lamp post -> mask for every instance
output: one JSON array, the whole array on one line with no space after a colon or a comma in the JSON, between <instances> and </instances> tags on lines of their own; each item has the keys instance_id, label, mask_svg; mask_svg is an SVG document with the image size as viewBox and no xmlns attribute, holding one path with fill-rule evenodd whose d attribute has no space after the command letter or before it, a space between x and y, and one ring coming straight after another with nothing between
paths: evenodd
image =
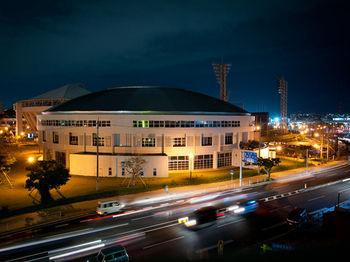
<instances>
[{"instance_id":1,"label":"lamp post","mask_svg":"<svg viewBox=\"0 0 350 262\"><path fill-rule=\"evenodd\" d=\"M259 134L258 149L258 156L260 159L260 153L261 147L260 143L261 145L261 128L260 126L256 126L256 130L259 131L260 131ZM260 175L260 166L258 166L258 175Z\"/></svg>"},{"instance_id":2,"label":"lamp post","mask_svg":"<svg viewBox=\"0 0 350 262\"><path fill-rule=\"evenodd\" d=\"M190 152L189 157L189 178L191 182L192 176L192 168L193 158L194 156L192 152Z\"/></svg>"},{"instance_id":3,"label":"lamp post","mask_svg":"<svg viewBox=\"0 0 350 262\"><path fill-rule=\"evenodd\" d=\"M99 187L98 188L99 176L99 118L97 118L96 129L96 191L98 191Z\"/></svg>"},{"instance_id":4,"label":"lamp post","mask_svg":"<svg viewBox=\"0 0 350 262\"><path fill-rule=\"evenodd\" d=\"M308 149L306 149L306 175L308 175Z\"/></svg>"}]
</instances>

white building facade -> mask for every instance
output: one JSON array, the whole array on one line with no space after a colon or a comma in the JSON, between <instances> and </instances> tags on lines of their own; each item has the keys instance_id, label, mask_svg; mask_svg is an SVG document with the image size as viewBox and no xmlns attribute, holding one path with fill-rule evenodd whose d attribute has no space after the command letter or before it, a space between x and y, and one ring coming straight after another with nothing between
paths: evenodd
<instances>
[{"instance_id":1,"label":"white building facade","mask_svg":"<svg viewBox=\"0 0 350 262\"><path fill-rule=\"evenodd\" d=\"M124 166L127 159L136 155L140 156L146 160L143 172L144 177L167 177L169 172L197 170L207 170L235 166L239 166L240 157L239 142L254 139L254 117L242 109L230 104L208 96L182 89L150 87L127 87L121 88L109 89L74 99L42 113L38 118L39 137L42 144L45 159L54 159L69 168L72 175L96 176L97 170L97 160L99 168L98 172L99 176L114 177L121 177L126 176Z\"/></svg>"}]
</instances>

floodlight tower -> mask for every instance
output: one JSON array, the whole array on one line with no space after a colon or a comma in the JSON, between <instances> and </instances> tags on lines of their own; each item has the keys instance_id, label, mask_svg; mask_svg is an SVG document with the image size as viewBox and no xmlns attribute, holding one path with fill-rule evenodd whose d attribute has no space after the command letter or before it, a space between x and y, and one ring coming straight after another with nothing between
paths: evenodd
<instances>
[{"instance_id":1,"label":"floodlight tower","mask_svg":"<svg viewBox=\"0 0 350 262\"><path fill-rule=\"evenodd\" d=\"M226 102L228 101L227 82L227 76L231 66L231 64L219 63L212 63L213 67L216 77L218 83L220 87L220 99Z\"/></svg>"},{"instance_id":2,"label":"floodlight tower","mask_svg":"<svg viewBox=\"0 0 350 262\"><path fill-rule=\"evenodd\" d=\"M280 95L280 109L281 127L283 131L286 131L287 129L287 115L288 97L288 84L286 80L285 80L283 76L282 76L278 78L278 91Z\"/></svg>"}]
</instances>

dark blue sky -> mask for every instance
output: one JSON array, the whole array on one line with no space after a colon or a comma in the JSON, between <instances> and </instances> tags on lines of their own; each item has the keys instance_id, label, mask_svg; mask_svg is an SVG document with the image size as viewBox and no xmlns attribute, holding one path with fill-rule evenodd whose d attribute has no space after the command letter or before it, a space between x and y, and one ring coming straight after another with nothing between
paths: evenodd
<instances>
[{"instance_id":1,"label":"dark blue sky","mask_svg":"<svg viewBox=\"0 0 350 262\"><path fill-rule=\"evenodd\" d=\"M289 83L289 112L337 112L340 106L343 111L350 112L349 78L349 28L345 18L349 12L346 1L300 0L253 1L249 0L235 1L171 1L167 0L153 1L55 1L38 0L34 1L1 1L0 6L0 81L1 91L0 100L8 106L16 100L28 98L69 83L83 83L90 91L125 85L161 85L181 87L218 97L218 88L211 64L222 60L233 64L229 75L229 96L231 102L242 104L250 111L267 110L276 115L279 109L276 76L283 74Z\"/></svg>"}]
</instances>

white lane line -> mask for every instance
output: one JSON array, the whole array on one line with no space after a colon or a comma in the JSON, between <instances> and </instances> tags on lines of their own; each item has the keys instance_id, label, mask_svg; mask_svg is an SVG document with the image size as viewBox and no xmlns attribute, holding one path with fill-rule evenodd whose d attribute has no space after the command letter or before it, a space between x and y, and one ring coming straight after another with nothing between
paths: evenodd
<instances>
[{"instance_id":1,"label":"white lane line","mask_svg":"<svg viewBox=\"0 0 350 262\"><path fill-rule=\"evenodd\" d=\"M173 242L177 240L185 238L183 237L185 236L182 236L168 240L158 243L143 247L143 251L144 250L157 246L171 242Z\"/></svg>"},{"instance_id":2,"label":"white lane line","mask_svg":"<svg viewBox=\"0 0 350 262\"><path fill-rule=\"evenodd\" d=\"M144 231L144 233L152 232L155 231L166 228L176 226L181 224L175 223L173 224L168 225L161 227L159 227L152 229Z\"/></svg>"},{"instance_id":3,"label":"white lane line","mask_svg":"<svg viewBox=\"0 0 350 262\"><path fill-rule=\"evenodd\" d=\"M169 221L157 224L144 227L135 229L129 231L123 232L116 234L117 235L123 235L134 232L139 231L141 231L145 229L152 228L156 227L156 226L172 223L176 222L178 221L176 220L171 220L173 221ZM155 229L153 229L153 231L157 230L157 228ZM177 224L179 223L175 223Z\"/></svg>"},{"instance_id":4,"label":"white lane line","mask_svg":"<svg viewBox=\"0 0 350 262\"><path fill-rule=\"evenodd\" d=\"M17 261L29 261L26 258L34 257L40 255L46 254L47 256L47 252L42 252L38 253L32 254L22 257L9 260L5 260L8 262ZM39 257L42 258L44 257Z\"/></svg>"},{"instance_id":5,"label":"white lane line","mask_svg":"<svg viewBox=\"0 0 350 262\"><path fill-rule=\"evenodd\" d=\"M155 215L153 214L151 215L145 216L132 219L130 220L135 221L140 220L146 218L152 217Z\"/></svg>"},{"instance_id":6,"label":"white lane line","mask_svg":"<svg viewBox=\"0 0 350 262\"><path fill-rule=\"evenodd\" d=\"M11 246L0 249L0 252L4 252L20 248L32 246L40 244L45 243L56 241L64 239L71 238L78 236L94 233L111 229L128 225L130 223L125 223L123 224L119 224L117 225L100 228L94 229L91 228L77 231L74 231L68 234L68 233L61 234L55 235L49 238L45 238L41 240Z\"/></svg>"},{"instance_id":7,"label":"white lane line","mask_svg":"<svg viewBox=\"0 0 350 262\"><path fill-rule=\"evenodd\" d=\"M223 227L228 225L238 223L244 220L245 219L239 219L239 220L228 222L217 226L217 228Z\"/></svg>"},{"instance_id":8,"label":"white lane line","mask_svg":"<svg viewBox=\"0 0 350 262\"><path fill-rule=\"evenodd\" d=\"M314 201L315 200L320 199L325 197L325 195L321 195L323 196L319 196L314 198L309 199L308 202Z\"/></svg>"},{"instance_id":9,"label":"white lane line","mask_svg":"<svg viewBox=\"0 0 350 262\"><path fill-rule=\"evenodd\" d=\"M63 224L55 226L55 228L57 228L64 227L69 225L70 224L67 223Z\"/></svg>"},{"instance_id":10,"label":"white lane line","mask_svg":"<svg viewBox=\"0 0 350 262\"><path fill-rule=\"evenodd\" d=\"M266 231L283 225L287 222L281 222L276 224L275 224L271 226L263 228L262 231Z\"/></svg>"}]
</instances>

